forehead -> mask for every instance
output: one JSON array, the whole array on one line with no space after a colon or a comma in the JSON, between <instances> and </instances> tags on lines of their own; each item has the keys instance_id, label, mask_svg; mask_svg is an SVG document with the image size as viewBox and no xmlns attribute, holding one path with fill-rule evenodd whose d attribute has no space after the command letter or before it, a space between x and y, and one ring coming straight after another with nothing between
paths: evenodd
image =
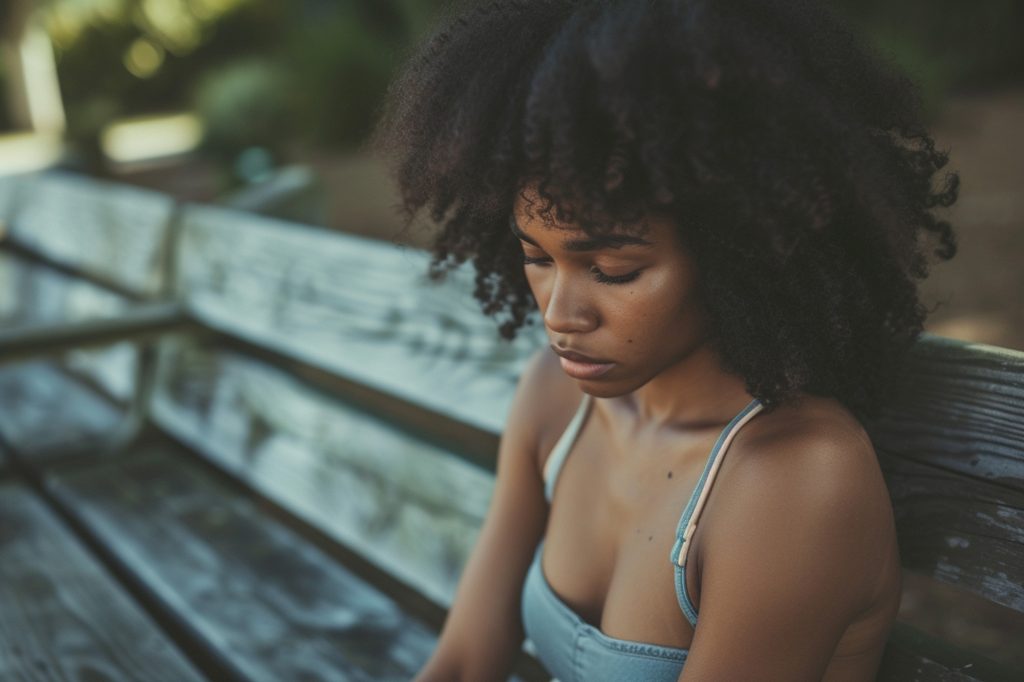
<instances>
[{"instance_id":1,"label":"forehead","mask_svg":"<svg viewBox=\"0 0 1024 682\"><path fill-rule=\"evenodd\" d=\"M593 230L585 230L571 218L567 220L560 219L555 206L538 194L535 185L527 185L516 193L513 205L513 212L510 223L513 231L520 235L541 233L542 238L546 232L556 231L562 233L567 237L581 238L591 233L603 235L619 235L645 238L650 241L665 239L668 232L675 232L674 220L666 213L647 213L637 219L621 220L610 219L604 224Z\"/></svg>"}]
</instances>

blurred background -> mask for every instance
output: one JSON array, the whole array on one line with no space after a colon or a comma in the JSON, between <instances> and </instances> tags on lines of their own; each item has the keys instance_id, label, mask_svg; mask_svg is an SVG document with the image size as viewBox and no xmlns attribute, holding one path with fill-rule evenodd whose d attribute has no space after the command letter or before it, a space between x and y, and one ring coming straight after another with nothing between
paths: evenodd
<instances>
[{"instance_id":1,"label":"blurred background","mask_svg":"<svg viewBox=\"0 0 1024 682\"><path fill-rule=\"evenodd\" d=\"M393 74L413 44L430 31L446 3L441 0L2 0L0 7L0 176L53 168L155 190L186 202L266 207L282 191L274 216L380 240L424 247L430 238L429 230L400 234L392 207L397 198L380 161L368 153L365 144ZM899 64L919 83L933 132L963 180L961 198L948 216L959 234L960 252L951 262L936 266L923 287L925 303L932 311L927 330L946 336L1024 350L1024 40L1024 3L1012 0L831 0L882 53ZM979 620L983 602L966 604L964 595L923 582L916 588L911 574L903 612L937 632L991 651L1006 650L1005 631L1022 632L1019 615L997 609Z\"/></svg>"},{"instance_id":2,"label":"blurred background","mask_svg":"<svg viewBox=\"0 0 1024 682\"><path fill-rule=\"evenodd\" d=\"M425 244L428 233L396 235L392 190L379 163L362 149L390 79L410 45L432 27L444 2L438 0L5 0L0 11L0 172L11 173L54 164L160 190L190 201L212 201L260 183L281 167L299 166L313 185L330 190L306 199L296 219L369 236ZM1024 195L1018 189L1024 181L1024 45L1024 4L1010 0L981 0L972 4L948 0L830 0L860 26L873 44L908 71L919 83L939 144L951 152L951 168L961 171L964 192L951 217L960 234L961 252L954 261L937 267L924 289L932 331L959 338L1024 349L1024 268L1019 267L1024 249Z\"/></svg>"}]
</instances>

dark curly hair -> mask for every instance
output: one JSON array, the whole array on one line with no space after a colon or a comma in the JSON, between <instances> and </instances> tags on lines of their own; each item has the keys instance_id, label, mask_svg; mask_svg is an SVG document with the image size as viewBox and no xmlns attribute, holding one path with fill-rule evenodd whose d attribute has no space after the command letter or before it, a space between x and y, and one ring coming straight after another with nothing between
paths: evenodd
<instances>
[{"instance_id":1,"label":"dark curly hair","mask_svg":"<svg viewBox=\"0 0 1024 682\"><path fill-rule=\"evenodd\" d=\"M928 251L945 260L957 252L953 230L932 212L957 200L958 175L935 176L948 161L923 127L918 91L903 75L865 49L841 21L816 3L793 0L498 0L447 17L439 30L419 48L392 85L372 146L393 161L406 229L424 207L440 226L431 271L435 277L470 259L477 270L475 294L486 313L500 318L502 335L511 338L536 307L523 273L522 252L508 225L516 196L528 182L538 183L543 213L593 234L634 223L648 211L668 212L698 266L698 293L707 310L709 332L727 370L744 377L748 391L769 407L793 398L797 391L835 397L860 417L871 417L903 353L919 335L927 312L919 300L916 280L928 276Z\"/></svg>"}]
</instances>

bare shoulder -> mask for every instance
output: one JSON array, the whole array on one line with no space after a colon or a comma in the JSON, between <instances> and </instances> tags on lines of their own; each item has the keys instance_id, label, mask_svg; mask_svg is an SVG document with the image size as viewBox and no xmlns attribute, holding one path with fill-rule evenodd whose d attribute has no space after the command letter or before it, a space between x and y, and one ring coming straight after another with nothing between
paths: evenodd
<instances>
[{"instance_id":1,"label":"bare shoulder","mask_svg":"<svg viewBox=\"0 0 1024 682\"><path fill-rule=\"evenodd\" d=\"M798 402L773 409L754 418L737 435L723 463L720 485L727 493L729 504L710 504L708 524L718 524L718 530L708 530L706 542L710 554L728 538L756 534L802 534L806 539L817 538L814 555L827 564L843 557L842 573L848 577L847 587L859 592L864 606L878 590L879 566L885 564L894 536L891 502L872 442L859 421L836 400L808 396Z\"/></svg>"},{"instance_id":2,"label":"bare shoulder","mask_svg":"<svg viewBox=\"0 0 1024 682\"><path fill-rule=\"evenodd\" d=\"M835 400L810 396L790 404L782 405L757 417L738 433L727 459L732 461L737 485L772 482L785 487L790 492L797 490L809 497L816 497L833 505L854 504L865 500L864 495L885 493L876 453L869 436L861 424L848 410Z\"/></svg>"},{"instance_id":3,"label":"bare shoulder","mask_svg":"<svg viewBox=\"0 0 1024 682\"><path fill-rule=\"evenodd\" d=\"M527 428L533 435L534 451L537 455L538 472L543 469L544 461L575 412L584 395L575 382L561 369L557 355L549 348L545 347L537 351L526 364L517 389L516 402L522 404L522 409L516 411L518 424L509 423L509 427Z\"/></svg>"},{"instance_id":4,"label":"bare shoulder","mask_svg":"<svg viewBox=\"0 0 1024 682\"><path fill-rule=\"evenodd\" d=\"M870 438L854 416L835 401L811 397L757 415L740 430L726 454L696 541L699 583L699 618L686 666L689 679L748 679L753 675L771 679L823 679L835 653L876 656L898 602L898 591L892 591L895 539L891 505Z\"/></svg>"}]
</instances>

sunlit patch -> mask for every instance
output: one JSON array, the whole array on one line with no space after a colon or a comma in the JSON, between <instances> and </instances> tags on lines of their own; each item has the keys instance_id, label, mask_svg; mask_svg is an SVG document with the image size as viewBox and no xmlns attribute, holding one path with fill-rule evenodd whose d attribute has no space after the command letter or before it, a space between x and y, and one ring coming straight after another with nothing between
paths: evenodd
<instances>
[{"instance_id":1,"label":"sunlit patch","mask_svg":"<svg viewBox=\"0 0 1024 682\"><path fill-rule=\"evenodd\" d=\"M996 313L984 314L963 315L939 321L931 321L925 326L928 332L964 341L1011 347L1015 344L1011 337L1008 320L1003 316Z\"/></svg>"},{"instance_id":2,"label":"sunlit patch","mask_svg":"<svg viewBox=\"0 0 1024 682\"><path fill-rule=\"evenodd\" d=\"M202 127L198 118L193 114L184 113L170 116L150 117L121 121L110 125L102 134L101 143L104 154L114 162L127 163L176 155L191 151L197 147L202 138Z\"/></svg>"},{"instance_id":3,"label":"sunlit patch","mask_svg":"<svg viewBox=\"0 0 1024 682\"><path fill-rule=\"evenodd\" d=\"M164 63L165 53L162 47L144 38L139 38L134 41L125 53L124 64L128 71L138 78L147 78L155 74Z\"/></svg>"},{"instance_id":4,"label":"sunlit patch","mask_svg":"<svg viewBox=\"0 0 1024 682\"><path fill-rule=\"evenodd\" d=\"M60 133L17 133L0 136L0 176L30 172L44 169L58 162L62 153L62 138Z\"/></svg>"}]
</instances>

